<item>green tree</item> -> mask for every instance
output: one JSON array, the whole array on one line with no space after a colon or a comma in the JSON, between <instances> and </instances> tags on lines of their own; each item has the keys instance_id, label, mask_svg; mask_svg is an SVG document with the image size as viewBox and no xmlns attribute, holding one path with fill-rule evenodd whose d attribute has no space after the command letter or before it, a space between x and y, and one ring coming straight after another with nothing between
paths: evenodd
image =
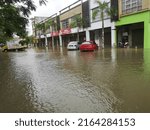
<instances>
[{"instance_id":1,"label":"green tree","mask_svg":"<svg viewBox=\"0 0 150 130\"><path fill-rule=\"evenodd\" d=\"M31 0L0 0L0 41L5 41L9 38L13 36L14 33L18 35L19 36L25 36L26 34L26 26L28 23L28 18L31 13L31 11L35 11L36 10L36 6L35 6L33 1ZM42 4L46 4L46 0L39 0L39 3Z\"/></svg>"},{"instance_id":2,"label":"green tree","mask_svg":"<svg viewBox=\"0 0 150 130\"><path fill-rule=\"evenodd\" d=\"M46 35L45 32L46 34L45 23L39 23L35 25L36 32L38 32L39 39L38 37L40 43L41 40L41 35L44 34L44 37Z\"/></svg>"},{"instance_id":3,"label":"green tree","mask_svg":"<svg viewBox=\"0 0 150 130\"><path fill-rule=\"evenodd\" d=\"M93 12L93 18L94 20L100 11L100 15L99 13L102 23L102 31L101 40L102 38L101 45L100 45L103 49L104 47L104 41L105 43L104 34L104 22L105 14L110 15L112 14L110 13L111 11L110 12L109 2L103 1L102 3L100 0L96 0L96 2L98 5L98 9Z\"/></svg>"},{"instance_id":4,"label":"green tree","mask_svg":"<svg viewBox=\"0 0 150 130\"><path fill-rule=\"evenodd\" d=\"M27 45L27 47L30 43L31 45L33 41L33 37L31 36L26 36L24 39L19 42L19 44L23 45Z\"/></svg>"},{"instance_id":5,"label":"green tree","mask_svg":"<svg viewBox=\"0 0 150 130\"><path fill-rule=\"evenodd\" d=\"M83 28L83 20L81 16L82 15L76 15L72 18L72 22L70 23L70 27L74 28L77 27L77 41L79 41L79 30L82 26Z\"/></svg>"},{"instance_id":6,"label":"green tree","mask_svg":"<svg viewBox=\"0 0 150 130\"><path fill-rule=\"evenodd\" d=\"M11 36L15 33L19 36L24 36L26 33L26 27L25 29L27 22L28 24L28 20L24 17L21 16L19 11L18 10L18 9L11 5L4 5L6 6L2 6L4 7L0 9L0 34L1 38L8 39L9 37L13 37Z\"/></svg>"},{"instance_id":7,"label":"green tree","mask_svg":"<svg viewBox=\"0 0 150 130\"><path fill-rule=\"evenodd\" d=\"M46 23L46 29L50 29L52 32L52 44L54 48L54 39L53 32L55 31L56 23L54 20L55 19L49 19Z\"/></svg>"}]
</instances>

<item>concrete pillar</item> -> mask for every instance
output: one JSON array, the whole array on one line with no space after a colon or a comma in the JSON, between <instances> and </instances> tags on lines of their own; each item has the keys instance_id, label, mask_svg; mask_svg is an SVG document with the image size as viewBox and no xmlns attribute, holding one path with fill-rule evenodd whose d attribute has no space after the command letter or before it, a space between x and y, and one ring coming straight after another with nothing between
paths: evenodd
<instances>
[{"instance_id":1,"label":"concrete pillar","mask_svg":"<svg viewBox=\"0 0 150 130\"><path fill-rule=\"evenodd\" d=\"M111 46L113 49L116 45L116 31L115 22L112 22L111 29Z\"/></svg>"},{"instance_id":2,"label":"concrete pillar","mask_svg":"<svg viewBox=\"0 0 150 130\"><path fill-rule=\"evenodd\" d=\"M116 63L117 53L116 48L112 48L111 51L111 58L112 62Z\"/></svg>"},{"instance_id":3,"label":"concrete pillar","mask_svg":"<svg viewBox=\"0 0 150 130\"><path fill-rule=\"evenodd\" d=\"M144 49L150 49L150 43L149 45L150 41L150 35L149 37L150 31L150 21L148 20L146 21L144 21ZM149 19L150 19L150 18L149 17Z\"/></svg>"},{"instance_id":4,"label":"concrete pillar","mask_svg":"<svg viewBox=\"0 0 150 130\"><path fill-rule=\"evenodd\" d=\"M90 33L88 29L86 29L86 41L90 41Z\"/></svg>"},{"instance_id":5,"label":"concrete pillar","mask_svg":"<svg viewBox=\"0 0 150 130\"><path fill-rule=\"evenodd\" d=\"M62 36L60 34L59 37L60 47L62 47Z\"/></svg>"},{"instance_id":6,"label":"concrete pillar","mask_svg":"<svg viewBox=\"0 0 150 130\"><path fill-rule=\"evenodd\" d=\"M99 37L100 34L98 30L97 30L93 33L95 33L95 41L98 46L100 46L100 35Z\"/></svg>"},{"instance_id":7,"label":"concrete pillar","mask_svg":"<svg viewBox=\"0 0 150 130\"><path fill-rule=\"evenodd\" d=\"M132 32L131 28L129 28L128 41L130 47L132 47Z\"/></svg>"},{"instance_id":8,"label":"concrete pillar","mask_svg":"<svg viewBox=\"0 0 150 130\"><path fill-rule=\"evenodd\" d=\"M47 36L45 34L45 44L46 48L48 45L47 40Z\"/></svg>"}]
</instances>

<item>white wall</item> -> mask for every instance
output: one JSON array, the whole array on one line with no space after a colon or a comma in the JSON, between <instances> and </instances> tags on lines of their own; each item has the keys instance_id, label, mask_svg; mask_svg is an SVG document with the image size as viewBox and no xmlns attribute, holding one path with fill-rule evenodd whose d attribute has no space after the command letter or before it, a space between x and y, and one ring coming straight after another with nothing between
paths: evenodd
<instances>
[{"instance_id":1,"label":"white wall","mask_svg":"<svg viewBox=\"0 0 150 130\"><path fill-rule=\"evenodd\" d=\"M92 10L97 7L98 7L98 3L97 5L96 0L89 0L90 4L90 13L91 27L90 26L89 30L97 30L102 28L102 21L96 21L92 22ZM111 19L110 18L105 20L104 21L104 27L106 28L111 27L111 46L114 47L116 43L116 35L115 26L112 22L111 24ZM95 41L99 46L101 42L101 38L99 32L100 31L95 31ZM103 3L103 1L110 2L110 0L101 0Z\"/></svg>"},{"instance_id":2,"label":"white wall","mask_svg":"<svg viewBox=\"0 0 150 130\"><path fill-rule=\"evenodd\" d=\"M98 6L98 3L97 5L96 0L89 0L90 4L90 8L92 9ZM110 0L100 0L100 1L104 2L102 1L110 2Z\"/></svg>"},{"instance_id":3,"label":"white wall","mask_svg":"<svg viewBox=\"0 0 150 130\"><path fill-rule=\"evenodd\" d=\"M89 30L101 29L102 27L102 22L100 21L96 22L91 23L91 28L90 26ZM110 27L111 27L111 23L110 19L108 19L104 21L104 26L105 28Z\"/></svg>"},{"instance_id":4,"label":"white wall","mask_svg":"<svg viewBox=\"0 0 150 130\"><path fill-rule=\"evenodd\" d=\"M90 26L89 30L93 30L102 28L102 22L100 22L102 21L92 22L92 9L96 8L97 6L98 8L98 3L97 5L96 0L89 0L90 4L90 13L91 27ZM106 19L104 22L104 26L107 27L111 27L111 20L110 19ZM103 1L110 2L110 0L100 0Z\"/></svg>"}]
</instances>

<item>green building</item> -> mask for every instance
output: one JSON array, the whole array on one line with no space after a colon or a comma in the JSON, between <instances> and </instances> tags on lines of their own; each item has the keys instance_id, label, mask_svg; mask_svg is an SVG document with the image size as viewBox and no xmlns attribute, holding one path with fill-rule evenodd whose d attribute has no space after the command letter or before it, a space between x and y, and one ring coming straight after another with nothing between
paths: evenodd
<instances>
[{"instance_id":1,"label":"green building","mask_svg":"<svg viewBox=\"0 0 150 130\"><path fill-rule=\"evenodd\" d=\"M150 48L150 0L118 0L118 10L119 17L117 22L116 23L117 43L121 41L123 43L125 43L127 41L130 47L145 48L143 49Z\"/></svg>"}]
</instances>

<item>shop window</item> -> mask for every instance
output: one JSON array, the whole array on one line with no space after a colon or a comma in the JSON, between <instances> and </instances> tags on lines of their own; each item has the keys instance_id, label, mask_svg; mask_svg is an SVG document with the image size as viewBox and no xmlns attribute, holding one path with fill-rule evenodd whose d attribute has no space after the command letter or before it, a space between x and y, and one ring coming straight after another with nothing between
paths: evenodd
<instances>
[{"instance_id":1,"label":"shop window","mask_svg":"<svg viewBox=\"0 0 150 130\"><path fill-rule=\"evenodd\" d=\"M67 19L65 20L63 20L62 23L62 27L63 29L68 28L69 24L69 20Z\"/></svg>"}]
</instances>

